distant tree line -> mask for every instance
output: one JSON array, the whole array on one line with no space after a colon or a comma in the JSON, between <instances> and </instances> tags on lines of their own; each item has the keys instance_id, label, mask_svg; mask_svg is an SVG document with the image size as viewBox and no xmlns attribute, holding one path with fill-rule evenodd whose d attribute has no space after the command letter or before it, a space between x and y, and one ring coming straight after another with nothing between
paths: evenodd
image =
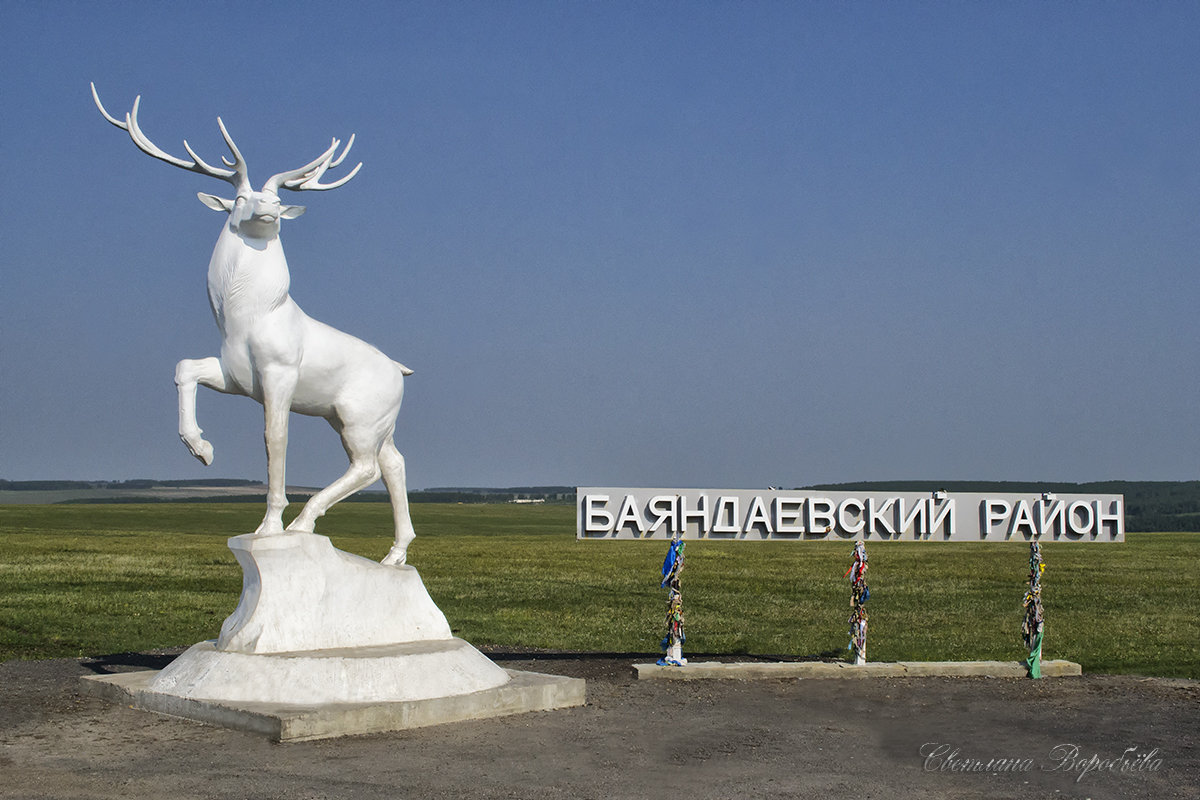
<instances>
[{"instance_id":1,"label":"distant tree line","mask_svg":"<svg viewBox=\"0 0 1200 800\"><path fill-rule=\"evenodd\" d=\"M112 497L102 495L59 501L66 503L148 503L171 502L228 503L263 503L266 497L265 487L261 481L234 479L165 480L137 479L122 481L79 481L63 480L13 481L0 479L0 491L70 491L89 490L121 492ZM544 486L539 487L487 488L438 488L408 492L412 503L462 503L466 504L505 503L521 500L551 503L574 503L576 488L565 486ZM129 492L162 488L239 488L262 487L262 493L219 494L194 497L181 496L162 497L151 494L133 496ZM366 491L354 494L343 502L389 502L388 494L383 491ZM294 501L305 499L318 490L290 488L287 495Z\"/></svg>"},{"instance_id":2,"label":"distant tree line","mask_svg":"<svg viewBox=\"0 0 1200 800\"><path fill-rule=\"evenodd\" d=\"M0 490L15 491L50 491L92 489L125 490L137 490L157 488L206 487L220 488L254 486L262 486L262 481L221 478L208 479L172 480L136 479L121 481L36 480L28 481L13 481L0 479Z\"/></svg>"},{"instance_id":3,"label":"distant tree line","mask_svg":"<svg viewBox=\"0 0 1200 800\"><path fill-rule=\"evenodd\" d=\"M442 487L410 492L409 497L411 502L457 503L507 503L519 500L552 503L575 503L575 486L536 486L529 487L491 488L467 487Z\"/></svg>"},{"instance_id":4,"label":"distant tree line","mask_svg":"<svg viewBox=\"0 0 1200 800\"><path fill-rule=\"evenodd\" d=\"M978 493L1040 493L1119 494L1125 497L1126 531L1200 531L1200 481L1163 482L1115 481L1080 483L1046 482L926 481L892 481L822 484L802 487L798 490L930 492L937 490ZM441 487L409 492L409 501L415 503L506 503L520 500L564 504L575 503L575 486L532 486L503 488L465 487ZM12 481L0 479L0 491L49 491L86 489L141 490L163 487L172 488L202 487L217 488L263 486L261 481L216 478L196 480L164 480L138 479L123 481ZM261 493L195 498L115 497L66 501L79 503L170 502L265 502L265 491ZM349 497L346 502L388 502L386 491L368 491ZM291 490L288 496L299 501L313 492Z\"/></svg>"}]
</instances>

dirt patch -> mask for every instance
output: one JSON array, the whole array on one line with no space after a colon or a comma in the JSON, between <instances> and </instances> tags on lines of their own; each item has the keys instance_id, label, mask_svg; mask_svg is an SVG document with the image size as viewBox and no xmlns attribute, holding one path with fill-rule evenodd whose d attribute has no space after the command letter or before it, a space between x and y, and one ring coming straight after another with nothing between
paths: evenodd
<instances>
[{"instance_id":1,"label":"dirt patch","mask_svg":"<svg viewBox=\"0 0 1200 800\"><path fill-rule=\"evenodd\" d=\"M492 649L488 654L504 667L580 677L589 681L587 706L394 733L279 745L257 737L106 704L79 692L80 675L163 667L179 650L85 659L0 663L0 796L23 798L453 798L643 798L664 795L686 798L915 797L940 798L1195 798L1200 784L1200 682L1108 676L1033 681L978 678L913 678L872 680L634 681L630 665L655 658L647 654L588 654Z\"/></svg>"}]
</instances>

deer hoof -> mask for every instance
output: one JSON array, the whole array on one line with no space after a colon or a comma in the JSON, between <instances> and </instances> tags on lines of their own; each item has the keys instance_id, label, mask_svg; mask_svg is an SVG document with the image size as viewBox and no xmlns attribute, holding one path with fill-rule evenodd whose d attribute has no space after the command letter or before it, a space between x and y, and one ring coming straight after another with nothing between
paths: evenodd
<instances>
[{"instance_id":1,"label":"deer hoof","mask_svg":"<svg viewBox=\"0 0 1200 800\"><path fill-rule=\"evenodd\" d=\"M198 450L194 455L206 466L210 466L213 462L214 458L214 450L212 444L203 439Z\"/></svg>"},{"instance_id":2,"label":"deer hoof","mask_svg":"<svg viewBox=\"0 0 1200 800\"><path fill-rule=\"evenodd\" d=\"M193 442L181 436L183 442L191 454L207 466L212 464L214 456L214 449L210 442L203 439Z\"/></svg>"},{"instance_id":3,"label":"deer hoof","mask_svg":"<svg viewBox=\"0 0 1200 800\"><path fill-rule=\"evenodd\" d=\"M315 523L306 521L302 515L293 520L286 528L286 532L314 533L315 528Z\"/></svg>"},{"instance_id":4,"label":"deer hoof","mask_svg":"<svg viewBox=\"0 0 1200 800\"><path fill-rule=\"evenodd\" d=\"M380 563L386 566L404 566L406 563L406 548L402 548L394 545Z\"/></svg>"}]
</instances>

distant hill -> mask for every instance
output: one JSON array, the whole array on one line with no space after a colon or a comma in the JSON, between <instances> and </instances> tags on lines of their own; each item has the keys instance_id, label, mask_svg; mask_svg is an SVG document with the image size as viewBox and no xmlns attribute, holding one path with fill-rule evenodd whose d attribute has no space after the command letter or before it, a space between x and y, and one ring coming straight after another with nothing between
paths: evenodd
<instances>
[{"instance_id":1,"label":"distant hill","mask_svg":"<svg viewBox=\"0 0 1200 800\"><path fill-rule=\"evenodd\" d=\"M64 480L12 481L0 479L0 504L109 503L178 502L265 502L266 486L260 481L236 479L162 480L140 479L121 481L68 481ZM409 502L474 503L540 502L551 503L574 503L575 486L543 486L503 488L455 487L409 491ZM388 502L388 497L385 491L366 491L353 496L345 502ZM287 491L291 500L299 500L319 490L312 487L289 486Z\"/></svg>"},{"instance_id":2,"label":"distant hill","mask_svg":"<svg viewBox=\"0 0 1200 800\"><path fill-rule=\"evenodd\" d=\"M1125 498L1126 531L1200 531L1200 481L1167 482L1115 481L1080 483L1051 482L941 481L917 480L819 484L799 488L805 490L848 491L908 491L931 492L938 489L954 492L1038 493L1048 491L1061 493L1120 494ZM90 481L11 481L0 479L0 504L192 502L265 502L266 488L262 482L241 479ZM476 487L440 487L408 492L411 503L494 503L527 502L570 504L575 502L575 486L529 486L502 488ZM388 502L386 491L368 491L353 496L345 502ZM318 491L313 487L288 486L289 498L299 500Z\"/></svg>"},{"instance_id":3,"label":"distant hill","mask_svg":"<svg viewBox=\"0 0 1200 800\"><path fill-rule=\"evenodd\" d=\"M920 481L887 481L813 485L804 489L835 491L933 491L941 488L949 492L996 493L1038 493L1043 492L1097 494L1120 494L1125 498L1126 531L1200 531L1200 481L1165 482L1133 481L1111 481L1082 483L1042 482Z\"/></svg>"},{"instance_id":4,"label":"distant hill","mask_svg":"<svg viewBox=\"0 0 1200 800\"><path fill-rule=\"evenodd\" d=\"M442 487L410 492L409 496L410 502L431 502L484 503L534 501L552 503L575 503L575 486L535 486L533 487L489 488L473 487Z\"/></svg>"},{"instance_id":5,"label":"distant hill","mask_svg":"<svg viewBox=\"0 0 1200 800\"><path fill-rule=\"evenodd\" d=\"M215 478L217 479L176 480L135 479L123 481L87 481L53 480L13 481L0 479L0 490L9 491L44 491L90 489L122 490L129 489L139 490L151 488L172 487L217 487L222 488L245 487L263 487L262 482L242 479Z\"/></svg>"},{"instance_id":6,"label":"distant hill","mask_svg":"<svg viewBox=\"0 0 1200 800\"><path fill-rule=\"evenodd\" d=\"M136 479L125 481L62 481L58 480L18 481L0 480L0 504L19 504L135 502L230 501L265 499L266 488L259 480L219 479L177 480Z\"/></svg>"}]
</instances>

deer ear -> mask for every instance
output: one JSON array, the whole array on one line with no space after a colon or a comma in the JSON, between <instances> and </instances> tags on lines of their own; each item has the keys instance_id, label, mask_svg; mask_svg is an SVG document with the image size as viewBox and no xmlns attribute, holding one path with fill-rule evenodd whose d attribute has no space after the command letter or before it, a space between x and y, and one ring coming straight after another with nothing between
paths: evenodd
<instances>
[{"instance_id":1,"label":"deer ear","mask_svg":"<svg viewBox=\"0 0 1200 800\"><path fill-rule=\"evenodd\" d=\"M305 206L281 205L280 217L286 219L294 219L305 213L306 209Z\"/></svg>"},{"instance_id":2,"label":"deer ear","mask_svg":"<svg viewBox=\"0 0 1200 800\"><path fill-rule=\"evenodd\" d=\"M201 202L208 207L216 211L223 211L227 213L231 212L234 206L234 201L229 200L198 191L197 195Z\"/></svg>"}]
</instances>

